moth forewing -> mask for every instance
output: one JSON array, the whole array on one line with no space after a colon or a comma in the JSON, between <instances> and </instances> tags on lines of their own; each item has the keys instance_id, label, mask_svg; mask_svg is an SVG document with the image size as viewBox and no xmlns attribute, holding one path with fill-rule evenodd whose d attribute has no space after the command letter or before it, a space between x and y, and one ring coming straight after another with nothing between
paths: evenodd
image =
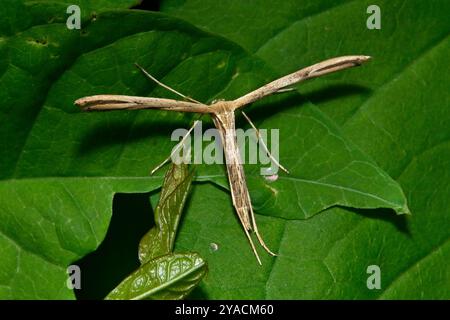
<instances>
[{"instance_id":1,"label":"moth forewing","mask_svg":"<svg viewBox=\"0 0 450 320\"><path fill-rule=\"evenodd\" d=\"M122 95L97 95L93 96L85 97L75 101L75 104L85 111L101 111L124 110L149 109L155 109L171 111L202 113L209 113L213 110L206 105L200 103L162 98L143 97Z\"/></svg>"},{"instance_id":2,"label":"moth forewing","mask_svg":"<svg viewBox=\"0 0 450 320\"><path fill-rule=\"evenodd\" d=\"M302 69L275 80L233 101L234 108L239 108L261 99L266 96L279 92L283 92L291 86L303 81L349 68L359 66L371 58L370 56L356 55L344 56L332 58L315 64Z\"/></svg>"}]
</instances>

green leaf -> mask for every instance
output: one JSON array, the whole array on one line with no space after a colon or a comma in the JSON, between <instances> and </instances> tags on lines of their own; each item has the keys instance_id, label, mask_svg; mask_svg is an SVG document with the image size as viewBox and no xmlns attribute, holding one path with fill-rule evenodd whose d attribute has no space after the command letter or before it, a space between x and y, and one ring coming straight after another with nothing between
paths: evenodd
<instances>
[{"instance_id":1,"label":"green leaf","mask_svg":"<svg viewBox=\"0 0 450 320\"><path fill-rule=\"evenodd\" d=\"M447 262L450 258L450 216L447 200L450 196L449 112L445 106L449 105L448 86L448 61L450 25L446 16L450 8L449 1L376 1L381 10L381 30L368 30L365 26L368 16L366 10L372 1L341 1L313 0L273 2L263 1L243 2L229 1L211 9L215 2L206 0L185 2L166 0L162 2L162 9L206 29L234 40L265 61L281 75L327 57L360 53L371 55L374 60L363 68L304 83L297 89L342 126L346 138L354 142L400 183L407 196L410 208L414 215L406 220L386 217L384 211L360 212L371 219L361 218L344 209L330 209L304 222L299 222L285 228L281 251L288 255L289 259L277 259L267 284L244 292L243 296L298 298L337 298L450 299L450 270ZM379 264L382 274L382 289L370 291L365 286L367 265ZM285 285L287 270L299 270L299 275ZM214 262L209 257L211 279L215 273ZM211 289L210 297L224 297L219 292ZM271 12L270 20L261 12ZM208 16L199 13L209 11Z\"/></svg>"},{"instance_id":2,"label":"green leaf","mask_svg":"<svg viewBox=\"0 0 450 320\"><path fill-rule=\"evenodd\" d=\"M289 219L306 219L332 206L337 205L360 208L391 208L399 214L410 214L403 193L396 182L377 166L353 144L342 137L341 131L330 119L325 116L313 105L307 104L280 111L262 121L259 127L266 128L280 128L280 158L282 162L290 171L290 175L280 174L278 180L273 182L261 179L259 175L260 167L248 168L249 183L253 204L259 213Z\"/></svg>"},{"instance_id":3,"label":"green leaf","mask_svg":"<svg viewBox=\"0 0 450 320\"><path fill-rule=\"evenodd\" d=\"M178 165L172 164L165 176L158 204L154 211L155 220L155 225L141 240L139 246L139 261L143 264L159 256L169 254L173 249L178 225L186 200L188 196L193 176L193 172L189 172L188 166L184 164Z\"/></svg>"},{"instance_id":4,"label":"green leaf","mask_svg":"<svg viewBox=\"0 0 450 320\"><path fill-rule=\"evenodd\" d=\"M87 253L95 250L104 237L110 220L113 195L120 192L131 193L150 191L156 189L160 184L160 178L127 178L47 177L42 178L1 180L0 185L1 200L0 205L0 243L2 263L0 265L0 298L38 299L73 298L73 291L66 287L67 273L67 266Z\"/></svg>"},{"instance_id":5,"label":"green leaf","mask_svg":"<svg viewBox=\"0 0 450 320\"><path fill-rule=\"evenodd\" d=\"M187 296L190 292L201 280L205 275L207 271L207 266L205 261L196 253L175 253L159 257L144 264L137 270L118 285L105 299L110 300L122 299L131 300L154 299L163 300L170 300L181 299Z\"/></svg>"},{"instance_id":6,"label":"green leaf","mask_svg":"<svg viewBox=\"0 0 450 320\"><path fill-rule=\"evenodd\" d=\"M192 199L187 209L188 214L179 231L175 250L196 250L208 263L208 278L202 281L191 297L199 299L375 299L379 298L400 299L446 299L449 295L450 272L446 266L450 252L447 227L449 217L441 214L441 207L448 199L448 172L440 181L435 193L429 187L436 175L449 165L448 160L435 168L432 178L422 180L411 193L411 199L427 199L432 193L436 204L415 206L418 211L426 214L407 216L396 216L387 211L351 211L340 208L330 209L307 220L290 220L258 215L256 219L266 242L278 255L275 259L261 253L262 267L256 263L251 251L246 245L245 235L241 231L231 203L226 203L227 194L210 185L195 186ZM366 284L368 277L367 268L372 265L380 266L381 273L381 290L369 290ZM414 176L424 168L428 159L423 159L420 165L412 171L407 187L414 183ZM440 155L447 151L441 150Z\"/></svg>"},{"instance_id":7,"label":"green leaf","mask_svg":"<svg viewBox=\"0 0 450 320\"><path fill-rule=\"evenodd\" d=\"M89 16L80 31L67 29L64 23L67 15L57 3L38 2L36 11L23 9L36 3L8 2L0 16L0 50L5 59L0 60L0 135L2 143L0 150L0 218L0 243L2 263L0 267L0 298L74 298L73 291L66 287L66 266L97 248L105 235L111 215L111 198L118 192L142 193L157 189L162 183L162 176L149 178L149 170L168 155L174 143L169 140L170 133L176 128L188 126L192 119L190 115L151 111L104 113L82 113L73 106L73 101L83 96L104 93L174 97L145 78L132 64L137 61L159 79L178 90L204 102L209 102L216 98L235 98L277 77L266 64L226 39L202 32L185 22L161 14L133 11L96 12L95 17ZM280 232L279 223L285 219L302 219L311 217L324 209L338 204L353 207L395 209L398 213L407 212L406 200L400 187L370 159L342 135L341 131L313 105L294 95L270 98L256 105L250 114L256 121L281 130L281 160L294 174L272 183L262 179L257 168L247 169L252 200L257 212L269 217L259 216L257 220L272 219L278 223L260 225L261 233L269 239ZM243 252L247 258L251 252L233 213L227 213L233 221L233 230L241 236L228 253L219 257L224 266ZM199 179L227 185L222 165L202 165L198 167ZM217 218L218 209L230 205L230 193L221 192L220 202L209 207L209 214ZM213 220L195 219L193 230L208 230ZM198 233L198 246L210 249L209 239ZM29 12L23 22L16 21L24 11ZM192 211L186 213L186 226L191 219ZM255 261L245 264L252 272ZM219 288L224 284L220 279L213 285Z\"/></svg>"}]
</instances>

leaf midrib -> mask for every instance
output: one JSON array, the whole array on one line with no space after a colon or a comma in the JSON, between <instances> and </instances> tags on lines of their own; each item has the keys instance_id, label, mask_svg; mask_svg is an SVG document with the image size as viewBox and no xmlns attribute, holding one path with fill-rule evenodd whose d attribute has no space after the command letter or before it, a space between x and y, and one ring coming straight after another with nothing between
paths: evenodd
<instances>
[{"instance_id":1,"label":"leaf midrib","mask_svg":"<svg viewBox=\"0 0 450 320\"><path fill-rule=\"evenodd\" d=\"M205 266L205 262L203 260L203 262L197 265L195 265L186 272L181 273L177 276L166 282L161 285L160 285L155 288L135 297L131 298L131 300L141 300L146 298L162 290L163 290L177 282L177 281L186 277Z\"/></svg>"}]
</instances>

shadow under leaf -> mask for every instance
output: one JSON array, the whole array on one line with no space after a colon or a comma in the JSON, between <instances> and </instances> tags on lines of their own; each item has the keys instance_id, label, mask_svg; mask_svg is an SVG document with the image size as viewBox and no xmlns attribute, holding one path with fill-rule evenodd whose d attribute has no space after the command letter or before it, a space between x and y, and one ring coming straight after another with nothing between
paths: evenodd
<instances>
[{"instance_id":1,"label":"shadow under leaf","mask_svg":"<svg viewBox=\"0 0 450 320\"><path fill-rule=\"evenodd\" d=\"M131 130L131 124L118 121L111 123L100 124L94 128L84 136L78 149L78 155L83 156L98 151L98 149L110 146L121 145L135 141L140 141L146 139L152 144L151 137L166 137L170 142L170 136L175 129L182 128L189 129L190 123L187 121L172 122L159 120L157 121L150 121L132 126Z\"/></svg>"},{"instance_id":2,"label":"shadow under leaf","mask_svg":"<svg viewBox=\"0 0 450 320\"><path fill-rule=\"evenodd\" d=\"M384 208L372 209L357 209L355 208L341 207L349 211L368 218L388 222L392 224L396 227L398 231L403 233L411 237L411 232L409 226L409 222L406 215L398 215L391 209Z\"/></svg>"},{"instance_id":3,"label":"shadow under leaf","mask_svg":"<svg viewBox=\"0 0 450 320\"><path fill-rule=\"evenodd\" d=\"M154 224L153 211L151 207L149 199L150 193L145 193L141 194L116 194L113 203L113 215L105 238L96 251L89 254L74 263L80 267L81 271L81 290L74 289L77 299L86 300L97 300L102 299L126 277L140 266L138 255L138 246L142 237Z\"/></svg>"},{"instance_id":4,"label":"shadow under leaf","mask_svg":"<svg viewBox=\"0 0 450 320\"><path fill-rule=\"evenodd\" d=\"M332 100L336 100L345 97L357 95L368 95L373 91L365 87L360 85L344 84L339 84L335 85L329 85L324 87L320 89L309 92L303 92L304 97L313 103L317 104Z\"/></svg>"},{"instance_id":5,"label":"shadow under leaf","mask_svg":"<svg viewBox=\"0 0 450 320\"><path fill-rule=\"evenodd\" d=\"M296 91L289 93L284 93L276 94L261 101L244 108L244 110L256 124L278 112L284 111L295 106L302 105L311 102L315 104L356 95L368 95L373 91L366 87L358 85L341 84L339 85L329 85L317 90L300 94ZM238 118L238 125L242 125L245 124L244 120Z\"/></svg>"}]
</instances>

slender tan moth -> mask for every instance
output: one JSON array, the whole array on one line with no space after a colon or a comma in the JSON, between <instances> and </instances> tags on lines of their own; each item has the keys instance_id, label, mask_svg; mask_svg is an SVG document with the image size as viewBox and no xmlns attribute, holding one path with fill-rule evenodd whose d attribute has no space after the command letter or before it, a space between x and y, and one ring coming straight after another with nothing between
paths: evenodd
<instances>
[{"instance_id":1,"label":"slender tan moth","mask_svg":"<svg viewBox=\"0 0 450 320\"><path fill-rule=\"evenodd\" d=\"M192 112L202 114L210 114L215 126L219 130L223 146L226 163L227 172L233 204L259 265L261 262L250 233L254 233L262 247L271 255L276 256L264 242L258 230L247 185L236 137L235 126L235 111L262 98L272 94L293 90L292 86L302 81L360 65L370 59L370 56L355 55L338 57L326 60L302 69L271 82L243 96L231 101L220 101L207 105L182 94L162 83L138 66L146 75L158 84L182 97L184 101L160 98L117 95L98 95L86 97L76 100L75 104L85 111L99 111L145 109L154 109L183 112ZM276 165L288 173L288 171L273 158L262 140L260 141L263 146ZM257 133L257 137L260 138L257 130L246 114L242 112L244 116ZM170 160L170 156L153 170L152 174ZM185 138L199 122L195 121ZM177 147L172 152L171 156L184 141L184 137Z\"/></svg>"}]
</instances>

